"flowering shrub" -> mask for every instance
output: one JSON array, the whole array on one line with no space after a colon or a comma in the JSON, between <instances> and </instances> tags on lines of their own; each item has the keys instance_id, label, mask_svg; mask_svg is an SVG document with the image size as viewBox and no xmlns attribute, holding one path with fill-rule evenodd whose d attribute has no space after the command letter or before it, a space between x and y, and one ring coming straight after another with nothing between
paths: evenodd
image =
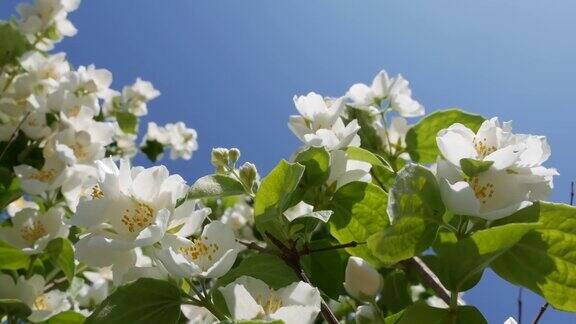
<instances>
[{"instance_id":1,"label":"flowering shrub","mask_svg":"<svg viewBox=\"0 0 576 324\"><path fill-rule=\"evenodd\" d=\"M140 152L155 162L169 149L171 158L190 159L197 148L197 133L181 122L160 126L152 122L138 141L139 119L148 113L148 104L161 93L142 78L118 91L111 89L112 73L92 65L73 68L63 53L52 53L55 43L77 32L67 15L78 7L80 0L38 0L18 7L19 16L0 24L0 206L3 214L0 229L0 320L10 322L85 323L312 323L323 320L329 323L487 323L480 311L464 302L461 295L475 286L489 267L504 280L542 295L554 309L576 312L576 208L546 201L558 172L543 165L552 153L545 137L513 133L511 124L450 108L427 115L403 76L379 72L370 84L355 84L341 97L325 97L314 92L293 98L297 114L289 117L288 127L302 142L302 147L261 179L253 163L241 163L239 149L213 148L214 172L190 184L161 165L148 168L131 165L131 159ZM410 124L405 118L419 118Z\"/></svg>"}]
</instances>

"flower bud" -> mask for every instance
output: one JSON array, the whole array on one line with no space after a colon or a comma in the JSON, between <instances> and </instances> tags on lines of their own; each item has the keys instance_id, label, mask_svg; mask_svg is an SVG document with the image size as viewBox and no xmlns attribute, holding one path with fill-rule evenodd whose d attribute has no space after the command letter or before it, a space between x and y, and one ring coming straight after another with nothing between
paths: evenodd
<instances>
[{"instance_id":1,"label":"flower bud","mask_svg":"<svg viewBox=\"0 0 576 324\"><path fill-rule=\"evenodd\" d=\"M229 156L229 152L227 149L223 148L214 148L212 151L211 158L211 162L215 167L219 167L226 166L228 163Z\"/></svg>"},{"instance_id":2,"label":"flower bud","mask_svg":"<svg viewBox=\"0 0 576 324\"><path fill-rule=\"evenodd\" d=\"M233 165L239 160L241 153L240 155L240 150L236 148L231 148L228 153L229 155L229 163Z\"/></svg>"},{"instance_id":3,"label":"flower bud","mask_svg":"<svg viewBox=\"0 0 576 324\"><path fill-rule=\"evenodd\" d=\"M240 179L247 187L251 188L253 183L255 180L257 175L257 171L255 165L251 163L247 162L240 167L239 171L239 175Z\"/></svg>"},{"instance_id":4,"label":"flower bud","mask_svg":"<svg viewBox=\"0 0 576 324\"><path fill-rule=\"evenodd\" d=\"M374 299L381 290L383 285L383 278L378 272L365 261L362 258L351 256L348 261L345 273L345 278L344 287L350 296L360 300L369 300Z\"/></svg>"},{"instance_id":5,"label":"flower bud","mask_svg":"<svg viewBox=\"0 0 576 324\"><path fill-rule=\"evenodd\" d=\"M376 319L376 313L374 309L371 305L362 305L357 307L357 309L355 313L355 319L357 324L362 324L375 323Z\"/></svg>"}]
</instances>

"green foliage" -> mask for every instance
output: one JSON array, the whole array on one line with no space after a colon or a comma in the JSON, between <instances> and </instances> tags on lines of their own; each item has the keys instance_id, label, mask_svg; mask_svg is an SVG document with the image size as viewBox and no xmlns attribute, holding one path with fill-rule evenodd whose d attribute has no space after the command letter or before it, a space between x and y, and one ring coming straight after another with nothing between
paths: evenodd
<instances>
[{"instance_id":1,"label":"green foliage","mask_svg":"<svg viewBox=\"0 0 576 324\"><path fill-rule=\"evenodd\" d=\"M116 112L115 116L119 126L124 133L131 134L136 134L138 130L138 117L131 113L123 111L119 111L121 112Z\"/></svg>"},{"instance_id":2,"label":"green foliage","mask_svg":"<svg viewBox=\"0 0 576 324\"><path fill-rule=\"evenodd\" d=\"M111 324L122 324L131 323L136 324L159 323L178 323L180 316L180 306L183 297L180 289L165 281L147 278L142 278L134 282L120 287L98 306L90 316L86 319L85 324L92 324L102 323Z\"/></svg>"},{"instance_id":3,"label":"green foliage","mask_svg":"<svg viewBox=\"0 0 576 324\"><path fill-rule=\"evenodd\" d=\"M393 172L392 168L388 162L379 156L365 149L358 147L349 147L345 149L348 159L366 162L372 164L370 165L383 168L391 172Z\"/></svg>"},{"instance_id":4,"label":"green foliage","mask_svg":"<svg viewBox=\"0 0 576 324\"><path fill-rule=\"evenodd\" d=\"M438 111L431 114L420 120L417 124L410 128L406 136L406 140L407 150L413 161L421 163L431 163L435 162L437 157L440 153L437 147L436 140L437 133L441 130L447 128L455 123L461 123L476 132L484 120L482 116L467 113L457 109L447 109L449 110Z\"/></svg>"},{"instance_id":5,"label":"green foliage","mask_svg":"<svg viewBox=\"0 0 576 324\"><path fill-rule=\"evenodd\" d=\"M85 316L79 313L72 311L66 311L58 314L52 317L46 321L46 324L80 324L84 323L86 319Z\"/></svg>"},{"instance_id":6,"label":"green foliage","mask_svg":"<svg viewBox=\"0 0 576 324\"><path fill-rule=\"evenodd\" d=\"M145 154L150 161L155 162L164 151L164 146L159 142L155 140L146 140L145 145L141 147L141 151Z\"/></svg>"},{"instance_id":7,"label":"green foliage","mask_svg":"<svg viewBox=\"0 0 576 324\"><path fill-rule=\"evenodd\" d=\"M393 220L391 226L380 231L368 239L368 246L373 253L383 264L389 266L403 260L419 254L428 248L433 242L445 211L435 177L427 168L414 164L408 164L398 174L394 184L389 193L389 202L388 211Z\"/></svg>"},{"instance_id":8,"label":"green foliage","mask_svg":"<svg viewBox=\"0 0 576 324\"><path fill-rule=\"evenodd\" d=\"M15 270L28 267L29 262L29 256L25 254L19 249L15 248L0 240L0 269L5 270Z\"/></svg>"},{"instance_id":9,"label":"green foliage","mask_svg":"<svg viewBox=\"0 0 576 324\"><path fill-rule=\"evenodd\" d=\"M232 282L237 278L243 276L248 276L259 279L263 281L272 288L277 289L287 286L291 283L299 280L293 270L285 264L283 260L276 256L271 254L255 254L243 260L240 264L218 280L218 286L224 286Z\"/></svg>"},{"instance_id":10,"label":"green foliage","mask_svg":"<svg viewBox=\"0 0 576 324\"><path fill-rule=\"evenodd\" d=\"M9 171L6 168L0 167L0 209L4 209L9 204L15 200L22 196L22 192L20 188L20 182L18 178L14 177L14 175Z\"/></svg>"},{"instance_id":11,"label":"green foliage","mask_svg":"<svg viewBox=\"0 0 576 324\"><path fill-rule=\"evenodd\" d=\"M482 272L491 262L511 248L522 239L523 236L537 226L536 224L527 223L525 224L509 224L478 231L466 238L458 241L451 235L444 234L443 237L435 247L438 257L438 266L436 270L439 277L444 285L451 291L465 291L472 288L479 280Z\"/></svg>"},{"instance_id":12,"label":"green foliage","mask_svg":"<svg viewBox=\"0 0 576 324\"><path fill-rule=\"evenodd\" d=\"M341 187L334 195L330 203L330 207L334 212L329 222L330 228L330 233L342 244L354 241L361 243L365 242L370 236L380 231L389 225L389 221L386 209L388 199L388 195L379 187L370 183L356 182L352 182ZM348 248L347 250L350 254L362 257L372 264L379 264L378 260L368 249L366 245L361 245L354 248Z\"/></svg>"},{"instance_id":13,"label":"green foliage","mask_svg":"<svg viewBox=\"0 0 576 324\"><path fill-rule=\"evenodd\" d=\"M344 289L342 284L344 281L345 271L349 255L343 249L336 249L318 252L302 257L302 264L312 283L316 287L332 299L337 300L340 295L344 294ZM311 242L310 246L312 249L325 248L335 245L329 240L324 239Z\"/></svg>"},{"instance_id":14,"label":"green foliage","mask_svg":"<svg viewBox=\"0 0 576 324\"><path fill-rule=\"evenodd\" d=\"M473 177L483 172L488 170L492 165L495 162L491 161L483 161L466 158L464 158L460 160L460 165L463 172L469 177Z\"/></svg>"},{"instance_id":15,"label":"green foliage","mask_svg":"<svg viewBox=\"0 0 576 324\"><path fill-rule=\"evenodd\" d=\"M14 316L18 318L23 319L27 318L32 312L29 306L21 301L16 299L0 299L0 319L4 315Z\"/></svg>"},{"instance_id":16,"label":"green foliage","mask_svg":"<svg viewBox=\"0 0 576 324\"><path fill-rule=\"evenodd\" d=\"M191 187L187 195L187 199L192 199L233 196L243 194L245 190L242 184L237 180L229 176L217 174L205 176L196 181Z\"/></svg>"},{"instance_id":17,"label":"green foliage","mask_svg":"<svg viewBox=\"0 0 576 324\"><path fill-rule=\"evenodd\" d=\"M288 227L286 218L281 214L288 208L292 202L292 196L298 185L304 173L305 167L297 163L290 163L282 160L262 181L255 198L254 209L254 213L256 226L260 233L268 232L281 240L287 240L287 235L286 230Z\"/></svg>"},{"instance_id":18,"label":"green foliage","mask_svg":"<svg viewBox=\"0 0 576 324\"><path fill-rule=\"evenodd\" d=\"M74 255L74 251L71 241L61 238L57 238L51 241L50 241L46 248L46 252L49 256L50 260L54 265L62 270L66 276L67 279L70 283L74 277L75 271Z\"/></svg>"},{"instance_id":19,"label":"green foliage","mask_svg":"<svg viewBox=\"0 0 576 324\"><path fill-rule=\"evenodd\" d=\"M423 218L415 217L401 218L392 225L377 233L368 238L368 247L374 256L375 255L382 264L386 266L391 266L402 260L404 260L417 255L428 248L433 243L438 227L435 223L430 222Z\"/></svg>"},{"instance_id":20,"label":"green foliage","mask_svg":"<svg viewBox=\"0 0 576 324\"><path fill-rule=\"evenodd\" d=\"M414 324L418 323L437 324L443 324L447 323L458 324L486 324L487 322L480 312L473 306L458 306L455 313L448 309L432 307L423 302L419 302L405 309L400 319L395 324Z\"/></svg>"},{"instance_id":21,"label":"green foliage","mask_svg":"<svg viewBox=\"0 0 576 324\"><path fill-rule=\"evenodd\" d=\"M576 312L576 252L576 207L545 202L540 202L522 210L511 216L495 222L497 224L515 222L539 222L537 228L529 232L514 246L492 262L492 268L499 276L512 283L523 286L542 296L555 308L566 311Z\"/></svg>"},{"instance_id":22,"label":"green foliage","mask_svg":"<svg viewBox=\"0 0 576 324\"><path fill-rule=\"evenodd\" d=\"M393 270L384 277L382 293L383 298L381 302L389 312L395 313L399 312L408 306L412 304L410 289L410 284L408 281L404 272L400 270Z\"/></svg>"},{"instance_id":23,"label":"green foliage","mask_svg":"<svg viewBox=\"0 0 576 324\"><path fill-rule=\"evenodd\" d=\"M350 121L356 119L360 128L358 134L362 140L361 143L361 147L369 151L379 153L383 153L383 143L381 138L373 125L375 121L375 117L368 111L354 108L349 106L348 109L348 116Z\"/></svg>"},{"instance_id":24,"label":"green foliage","mask_svg":"<svg viewBox=\"0 0 576 324\"><path fill-rule=\"evenodd\" d=\"M2 68L6 65L9 65L17 63L17 59L30 49L30 45L24 35L19 32L8 23L0 23L0 68Z\"/></svg>"},{"instance_id":25,"label":"green foliage","mask_svg":"<svg viewBox=\"0 0 576 324\"><path fill-rule=\"evenodd\" d=\"M311 147L299 153L294 160L305 167L302 183L308 186L318 186L324 184L328 179L330 172L330 156L324 147Z\"/></svg>"}]
</instances>

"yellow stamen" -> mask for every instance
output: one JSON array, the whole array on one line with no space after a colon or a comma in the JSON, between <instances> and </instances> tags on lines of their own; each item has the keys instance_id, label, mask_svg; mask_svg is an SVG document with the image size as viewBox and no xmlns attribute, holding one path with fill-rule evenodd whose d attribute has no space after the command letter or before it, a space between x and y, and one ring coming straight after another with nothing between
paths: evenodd
<instances>
[{"instance_id":1,"label":"yellow stamen","mask_svg":"<svg viewBox=\"0 0 576 324\"><path fill-rule=\"evenodd\" d=\"M138 232L152 224L155 214L155 210L150 206L144 203L138 202L135 208L131 209L126 209L121 220L123 224L127 227L129 232L134 233L132 232L138 231Z\"/></svg>"},{"instance_id":2,"label":"yellow stamen","mask_svg":"<svg viewBox=\"0 0 576 324\"><path fill-rule=\"evenodd\" d=\"M46 235L47 233L45 227L39 220L35 220L32 224L23 226L20 230L21 237L25 240L30 243L33 243L40 238Z\"/></svg>"}]
</instances>

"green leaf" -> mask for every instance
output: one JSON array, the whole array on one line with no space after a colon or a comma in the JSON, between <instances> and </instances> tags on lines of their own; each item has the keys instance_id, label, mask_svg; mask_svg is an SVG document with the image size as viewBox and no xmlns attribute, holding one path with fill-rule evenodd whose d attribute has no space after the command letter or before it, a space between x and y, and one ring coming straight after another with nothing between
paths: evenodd
<instances>
[{"instance_id":1,"label":"green leaf","mask_svg":"<svg viewBox=\"0 0 576 324\"><path fill-rule=\"evenodd\" d=\"M554 308L565 311L576 312L576 252L576 208L569 205L540 202L521 210L515 214L495 222L497 224L508 222L539 222L538 227L524 236L517 244L499 257L492 264L492 269L502 278L514 284L523 286L544 297Z\"/></svg>"},{"instance_id":2,"label":"green leaf","mask_svg":"<svg viewBox=\"0 0 576 324\"><path fill-rule=\"evenodd\" d=\"M374 126L375 116L370 112L365 110L354 108L348 105L348 120L351 121L356 119L360 128L358 134L362 140L361 141L361 147L369 151L374 152L383 152L383 144L382 139L379 135Z\"/></svg>"},{"instance_id":3,"label":"green leaf","mask_svg":"<svg viewBox=\"0 0 576 324\"><path fill-rule=\"evenodd\" d=\"M238 195L245 193L245 190L242 184L237 180L229 176L216 174L205 176L196 181L191 187L187 195L187 199L193 199L217 197L224 197Z\"/></svg>"},{"instance_id":4,"label":"green leaf","mask_svg":"<svg viewBox=\"0 0 576 324\"><path fill-rule=\"evenodd\" d=\"M138 118L133 114L128 112L120 111L122 112L118 112L115 114L117 122L120 128L124 133L131 134L137 134Z\"/></svg>"},{"instance_id":5,"label":"green leaf","mask_svg":"<svg viewBox=\"0 0 576 324\"><path fill-rule=\"evenodd\" d=\"M394 313L399 312L413 303L412 302L410 291L410 284L407 279L404 271L400 270L394 270L385 275L383 283L382 296L385 296L381 302L386 308L388 310Z\"/></svg>"},{"instance_id":6,"label":"green leaf","mask_svg":"<svg viewBox=\"0 0 576 324\"><path fill-rule=\"evenodd\" d=\"M492 165L495 161L484 161L476 160L468 158L464 158L460 160L460 165L463 172L469 177L473 177L483 172L488 170Z\"/></svg>"},{"instance_id":7,"label":"green leaf","mask_svg":"<svg viewBox=\"0 0 576 324\"><path fill-rule=\"evenodd\" d=\"M444 324L448 323L455 324L486 324L487 322L481 313L473 306L458 306L455 312L451 312L449 309L432 307L423 302L419 302L407 308L406 308L397 324L413 324L417 323L436 324Z\"/></svg>"},{"instance_id":8,"label":"green leaf","mask_svg":"<svg viewBox=\"0 0 576 324\"><path fill-rule=\"evenodd\" d=\"M305 169L303 179L303 183L307 186L318 186L324 184L328 179L330 172L330 155L324 147L311 147L301 152L296 156L295 161L305 166Z\"/></svg>"},{"instance_id":9,"label":"green leaf","mask_svg":"<svg viewBox=\"0 0 576 324\"><path fill-rule=\"evenodd\" d=\"M387 161L371 152L365 149L358 147L349 147L345 149L348 159L360 161L369 163L373 166L377 166L385 169L389 171L389 172L393 172L392 168Z\"/></svg>"},{"instance_id":10,"label":"green leaf","mask_svg":"<svg viewBox=\"0 0 576 324\"><path fill-rule=\"evenodd\" d=\"M397 323L402 316L404 311L405 310L403 310L399 312L388 316L384 319L384 324L393 324Z\"/></svg>"},{"instance_id":11,"label":"green leaf","mask_svg":"<svg viewBox=\"0 0 576 324\"><path fill-rule=\"evenodd\" d=\"M23 193L20 188L20 182L18 178L14 177L11 172L0 172L0 176L3 177L2 182L9 181L8 184L0 184L0 209L4 209L7 205L21 197ZM7 170L4 168L0 167L0 170Z\"/></svg>"},{"instance_id":12,"label":"green leaf","mask_svg":"<svg viewBox=\"0 0 576 324\"><path fill-rule=\"evenodd\" d=\"M26 319L32 312L29 306L23 302L19 300L15 299L0 299L0 317L2 314L15 316L21 319Z\"/></svg>"},{"instance_id":13,"label":"green leaf","mask_svg":"<svg viewBox=\"0 0 576 324\"><path fill-rule=\"evenodd\" d=\"M248 276L262 280L268 285L274 289L279 289L299 280L298 278L292 269L286 265L284 261L275 255L271 254L255 254L245 259L235 268L222 277L218 279L218 286L224 286L232 282L237 278L243 276Z\"/></svg>"},{"instance_id":14,"label":"green leaf","mask_svg":"<svg viewBox=\"0 0 576 324\"><path fill-rule=\"evenodd\" d=\"M392 225L377 233L368 238L368 247L374 256L376 256L381 263L386 266L390 266L409 258L419 254L428 248L434 241L438 228L437 224L424 218L416 217L401 218Z\"/></svg>"},{"instance_id":15,"label":"green leaf","mask_svg":"<svg viewBox=\"0 0 576 324\"><path fill-rule=\"evenodd\" d=\"M465 291L471 288L477 283L480 278L474 276L483 271L494 260L516 244L530 231L537 227L537 224L531 223L523 224L508 224L474 232L470 237L457 241L453 238L442 239L435 247L440 265L437 274L446 288L452 291Z\"/></svg>"},{"instance_id":16,"label":"green leaf","mask_svg":"<svg viewBox=\"0 0 576 324\"><path fill-rule=\"evenodd\" d=\"M254 209L255 220L256 226L260 233L269 232L277 238L281 240L286 240L287 236L286 231L288 227L288 222L282 214L290 205L292 196L296 189L304 173L305 167L297 163L290 163L282 160L262 181L255 198Z\"/></svg>"},{"instance_id":17,"label":"green leaf","mask_svg":"<svg viewBox=\"0 0 576 324\"><path fill-rule=\"evenodd\" d=\"M58 314L52 317L46 321L46 324L80 324L84 323L86 319L85 316L79 313L72 311L66 311Z\"/></svg>"},{"instance_id":18,"label":"green leaf","mask_svg":"<svg viewBox=\"0 0 576 324\"><path fill-rule=\"evenodd\" d=\"M67 280L71 282L74 276L75 272L74 253L74 249L70 241L62 238L56 238L48 243L45 251L49 254L50 260L54 265L62 270L66 276Z\"/></svg>"},{"instance_id":19,"label":"green leaf","mask_svg":"<svg viewBox=\"0 0 576 324\"><path fill-rule=\"evenodd\" d=\"M310 278L312 285L318 288L332 299L338 300L339 296L344 294L344 288L342 284L345 278L345 271L349 255L342 249L334 249L325 251L317 252L302 257L302 264ZM310 244L312 249L325 248L335 245L327 239L314 241Z\"/></svg>"},{"instance_id":20,"label":"green leaf","mask_svg":"<svg viewBox=\"0 0 576 324\"><path fill-rule=\"evenodd\" d=\"M352 182L345 185L336 191L330 203L330 207L334 212L329 221L331 235L337 239L342 244L354 241L360 243L365 242L372 235L380 231L389 225L389 221L386 209L388 197L385 191L379 187L370 183L358 182ZM358 256L363 258L372 264L379 264L378 260L369 250L365 244L356 247L347 249L348 253Z\"/></svg>"},{"instance_id":21,"label":"green leaf","mask_svg":"<svg viewBox=\"0 0 576 324\"><path fill-rule=\"evenodd\" d=\"M0 68L6 65L13 64L17 63L17 59L21 56L31 47L24 35L19 32L8 23L0 23Z\"/></svg>"},{"instance_id":22,"label":"green leaf","mask_svg":"<svg viewBox=\"0 0 576 324\"><path fill-rule=\"evenodd\" d=\"M392 219L396 220L407 217L418 217L436 221L441 221L445 211L440 192L436 179L433 173L425 167L415 164L408 164L399 172L392 188L389 193L390 197L389 201L390 205L388 210Z\"/></svg>"},{"instance_id":23,"label":"green leaf","mask_svg":"<svg viewBox=\"0 0 576 324\"><path fill-rule=\"evenodd\" d=\"M466 113L458 109L447 109L449 110L437 111L429 115L422 119L408 131L406 138L407 150L413 161L421 163L434 163L437 157L440 153L437 147L436 141L437 133L441 130L447 128L455 123L460 123L476 132L484 120L483 116Z\"/></svg>"},{"instance_id":24,"label":"green leaf","mask_svg":"<svg viewBox=\"0 0 576 324\"><path fill-rule=\"evenodd\" d=\"M445 210L440 194L436 179L432 172L424 167L414 164L408 164L399 172L393 185L389 192L390 197L388 211L394 220L391 226L382 230L368 239L368 246L383 264L389 266L419 254L427 249L434 241L440 223Z\"/></svg>"},{"instance_id":25,"label":"green leaf","mask_svg":"<svg viewBox=\"0 0 576 324\"><path fill-rule=\"evenodd\" d=\"M15 270L25 268L29 265L29 256L25 254L19 249L13 247L2 241L0 241L0 269L5 270Z\"/></svg>"},{"instance_id":26,"label":"green leaf","mask_svg":"<svg viewBox=\"0 0 576 324\"><path fill-rule=\"evenodd\" d=\"M142 278L134 282L120 287L98 306L90 316L86 320L86 324L104 323L109 324L125 324L129 323L134 324L161 323L178 323L180 316L180 305L184 294L178 288L166 281L148 278Z\"/></svg>"},{"instance_id":27,"label":"green leaf","mask_svg":"<svg viewBox=\"0 0 576 324\"><path fill-rule=\"evenodd\" d=\"M142 152L146 155L151 162L153 162L157 161L160 155L163 154L164 150L164 146L159 142L155 140L148 140L144 143L146 144L140 148Z\"/></svg>"}]
</instances>

